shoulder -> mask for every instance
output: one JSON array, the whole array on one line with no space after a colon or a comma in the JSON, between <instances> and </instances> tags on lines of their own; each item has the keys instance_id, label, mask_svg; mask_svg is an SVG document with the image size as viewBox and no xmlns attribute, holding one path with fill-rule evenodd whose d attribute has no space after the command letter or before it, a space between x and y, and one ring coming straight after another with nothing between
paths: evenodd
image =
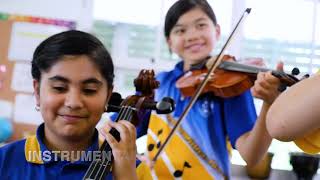
<instances>
[{"instance_id":1,"label":"shoulder","mask_svg":"<svg viewBox=\"0 0 320 180\"><path fill-rule=\"evenodd\" d=\"M179 77L183 74L183 61L181 61L177 63L174 68L168 71L163 71L158 73L156 77L160 82L161 84L161 82L165 82L171 79L175 79Z\"/></svg>"},{"instance_id":2,"label":"shoulder","mask_svg":"<svg viewBox=\"0 0 320 180\"><path fill-rule=\"evenodd\" d=\"M0 150L0 171L2 171L4 167L4 164L6 164L5 166L8 168L10 168L10 164L16 166L19 161L20 163L23 159L25 162L24 150L25 142L26 140L24 139L22 140L21 140L13 142L1 147Z\"/></svg>"},{"instance_id":3,"label":"shoulder","mask_svg":"<svg viewBox=\"0 0 320 180\"><path fill-rule=\"evenodd\" d=\"M157 80L161 82L162 82L169 78L170 76L171 78L173 74L173 70L169 71L163 71L158 73L156 77Z\"/></svg>"},{"instance_id":4,"label":"shoulder","mask_svg":"<svg viewBox=\"0 0 320 180\"><path fill-rule=\"evenodd\" d=\"M0 156L1 158L3 154L4 155L8 153L24 152L24 148L26 140L27 139L23 139L23 140L16 141L5 145L0 148Z\"/></svg>"}]
</instances>

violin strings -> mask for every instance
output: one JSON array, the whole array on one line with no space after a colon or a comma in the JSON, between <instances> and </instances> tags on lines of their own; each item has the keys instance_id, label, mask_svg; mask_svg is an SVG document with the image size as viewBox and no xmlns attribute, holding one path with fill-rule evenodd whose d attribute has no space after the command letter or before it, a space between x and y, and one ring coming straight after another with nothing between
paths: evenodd
<instances>
[{"instance_id":1,"label":"violin strings","mask_svg":"<svg viewBox=\"0 0 320 180\"><path fill-rule=\"evenodd\" d=\"M102 178L104 173L103 173L106 169L108 165L104 165L106 159L105 157L99 165L98 162L98 161L93 162L89 167L89 171L92 166L94 163L94 166L89 175L90 179L92 179L91 177L91 175L94 175L94 177L93 179L100 179ZM130 107L126 106L123 107L122 106L119 112L118 118L115 120L117 121L121 119L125 119L125 120L132 117L132 109ZM104 147L100 148L102 151L105 148L107 143L105 141L107 140L105 140L102 146ZM92 174L96 171L97 170L96 174ZM88 172L87 172L85 176L86 176ZM101 170L102 167L102 172Z\"/></svg>"},{"instance_id":2,"label":"violin strings","mask_svg":"<svg viewBox=\"0 0 320 180\"><path fill-rule=\"evenodd\" d=\"M124 111L121 115L124 117L118 118L118 120L122 119L127 120L129 120L130 117L132 117L132 110L129 106L125 106L127 107L124 107ZM100 174L100 178L99 175L99 173L98 173L95 175L99 177L94 177L96 178L94 179L101 179L103 177L103 173L107 167L107 165L102 164L104 163L106 159L103 159L102 163L100 165L98 172L102 172ZM104 166L102 171L100 171L102 165L103 166Z\"/></svg>"}]
</instances>

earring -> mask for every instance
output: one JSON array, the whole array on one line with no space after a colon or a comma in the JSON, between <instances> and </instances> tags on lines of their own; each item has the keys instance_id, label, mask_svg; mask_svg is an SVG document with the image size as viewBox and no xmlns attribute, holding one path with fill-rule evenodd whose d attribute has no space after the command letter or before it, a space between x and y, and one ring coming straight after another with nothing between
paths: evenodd
<instances>
[{"instance_id":1,"label":"earring","mask_svg":"<svg viewBox=\"0 0 320 180\"><path fill-rule=\"evenodd\" d=\"M106 104L105 107L105 112L106 112L108 108L108 104Z\"/></svg>"},{"instance_id":2,"label":"earring","mask_svg":"<svg viewBox=\"0 0 320 180\"><path fill-rule=\"evenodd\" d=\"M40 111L40 106L36 105L35 108L36 111Z\"/></svg>"}]
</instances>

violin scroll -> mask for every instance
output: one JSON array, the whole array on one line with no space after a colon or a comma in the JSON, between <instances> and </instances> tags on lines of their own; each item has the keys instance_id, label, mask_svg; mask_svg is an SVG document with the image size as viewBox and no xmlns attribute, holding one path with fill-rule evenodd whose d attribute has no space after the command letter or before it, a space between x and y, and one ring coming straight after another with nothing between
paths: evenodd
<instances>
[{"instance_id":1,"label":"violin scroll","mask_svg":"<svg viewBox=\"0 0 320 180\"><path fill-rule=\"evenodd\" d=\"M153 94L154 89L156 89L158 88L160 83L155 78L155 74L153 70L141 70L137 78L134 80L134 84L136 88L136 91L138 91L145 95L147 95L149 96Z\"/></svg>"}]
</instances>

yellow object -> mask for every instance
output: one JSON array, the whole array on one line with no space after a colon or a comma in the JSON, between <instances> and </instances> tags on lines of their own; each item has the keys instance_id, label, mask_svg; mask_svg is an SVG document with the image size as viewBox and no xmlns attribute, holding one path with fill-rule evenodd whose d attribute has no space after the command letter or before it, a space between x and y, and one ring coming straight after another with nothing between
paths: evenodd
<instances>
[{"instance_id":1,"label":"yellow object","mask_svg":"<svg viewBox=\"0 0 320 180\"><path fill-rule=\"evenodd\" d=\"M41 158L42 153L41 155L40 145L36 137L36 135L32 135L27 138L25 144L25 156L27 161L33 163L38 164L42 164L44 163Z\"/></svg>"},{"instance_id":2,"label":"yellow object","mask_svg":"<svg viewBox=\"0 0 320 180\"><path fill-rule=\"evenodd\" d=\"M320 130L318 130L305 136L301 138L295 140L294 143L302 150L306 153L311 154L316 154L320 152Z\"/></svg>"},{"instance_id":3,"label":"yellow object","mask_svg":"<svg viewBox=\"0 0 320 180\"><path fill-rule=\"evenodd\" d=\"M150 168L143 162L141 162L137 168L136 171L137 171L138 179L141 180L151 180L153 179L151 175Z\"/></svg>"},{"instance_id":4,"label":"yellow object","mask_svg":"<svg viewBox=\"0 0 320 180\"><path fill-rule=\"evenodd\" d=\"M166 148L154 165L153 169L150 171L149 169L141 167L138 171L138 175L139 179L148 179L150 176L146 177L142 177L143 174L151 174L151 178L152 177L158 179L172 179L181 178L182 180L201 179L215 179L216 176L218 180L219 179L225 179L225 175L221 173L221 170L213 159L209 159L202 151L192 138L179 126L178 132L174 135ZM161 143L163 143L165 139L171 131L171 127L170 118L166 116L151 114L151 122L152 122L149 126L147 141L148 147L148 152L149 159L152 159L156 154Z\"/></svg>"}]
</instances>

